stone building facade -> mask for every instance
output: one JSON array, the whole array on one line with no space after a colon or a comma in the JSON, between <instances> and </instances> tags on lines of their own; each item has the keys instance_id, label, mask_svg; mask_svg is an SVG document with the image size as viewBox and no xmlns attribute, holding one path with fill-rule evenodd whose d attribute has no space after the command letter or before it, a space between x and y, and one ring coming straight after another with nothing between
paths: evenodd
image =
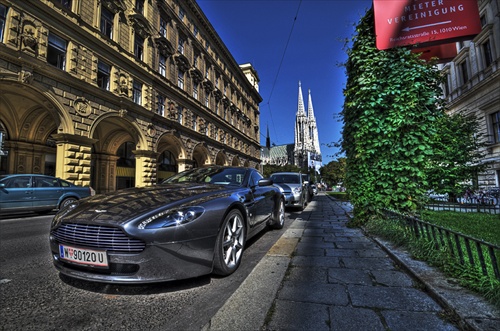
<instances>
[{"instance_id":1,"label":"stone building facade","mask_svg":"<svg viewBox=\"0 0 500 331\"><path fill-rule=\"evenodd\" d=\"M498 0L479 0L478 3L482 29L481 33L476 36L472 40L457 43L457 56L450 62L442 66L442 70L446 77L446 81L444 85L444 93L448 103L449 114L460 113L466 116L475 115L480 124L480 131L478 137L482 138L487 145L484 149L485 158L481 161L488 164L488 169L475 179L477 186L482 189L488 189L494 187L500 187L500 47L500 6Z\"/></svg>"},{"instance_id":2,"label":"stone building facade","mask_svg":"<svg viewBox=\"0 0 500 331\"><path fill-rule=\"evenodd\" d=\"M250 64L238 65L198 5L195 0L0 0L0 173L37 173L54 175L81 185L90 185L100 193L133 186L150 186L176 172L210 164L260 167L259 103L263 100L258 91L259 76Z\"/></svg>"}]
</instances>

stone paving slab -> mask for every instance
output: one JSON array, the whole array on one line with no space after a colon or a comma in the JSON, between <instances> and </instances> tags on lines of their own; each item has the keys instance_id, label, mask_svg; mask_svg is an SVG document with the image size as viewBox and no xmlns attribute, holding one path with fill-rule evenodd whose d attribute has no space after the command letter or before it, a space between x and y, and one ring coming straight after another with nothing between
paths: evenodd
<instances>
[{"instance_id":1,"label":"stone paving slab","mask_svg":"<svg viewBox=\"0 0 500 331\"><path fill-rule=\"evenodd\" d=\"M443 310L435 301L422 291L417 289L404 287L365 286L359 285L347 285L350 298L353 306L360 307L370 307L379 310L393 310L416 311L439 312Z\"/></svg>"},{"instance_id":2,"label":"stone paving slab","mask_svg":"<svg viewBox=\"0 0 500 331\"><path fill-rule=\"evenodd\" d=\"M381 313L390 330L420 331L426 330L428 331L432 330L451 331L458 330L458 328L445 322L435 314L420 312L396 311L382 311Z\"/></svg>"},{"instance_id":3,"label":"stone paving slab","mask_svg":"<svg viewBox=\"0 0 500 331\"><path fill-rule=\"evenodd\" d=\"M281 289L278 293L277 299L299 302L319 303L329 305L347 305L349 301L348 293L346 291L346 286L340 284L336 284L312 282L300 282L284 281Z\"/></svg>"},{"instance_id":4,"label":"stone paving slab","mask_svg":"<svg viewBox=\"0 0 500 331\"><path fill-rule=\"evenodd\" d=\"M335 306L330 308L331 330L354 331L368 330L373 331L386 331L386 329L382 323L379 316L374 310L361 308L355 308L351 306Z\"/></svg>"},{"instance_id":5,"label":"stone paving slab","mask_svg":"<svg viewBox=\"0 0 500 331\"><path fill-rule=\"evenodd\" d=\"M299 302L276 300L274 309L272 319L265 329L266 330L298 330L325 331L330 330L330 316L328 306L319 304Z\"/></svg>"}]
</instances>

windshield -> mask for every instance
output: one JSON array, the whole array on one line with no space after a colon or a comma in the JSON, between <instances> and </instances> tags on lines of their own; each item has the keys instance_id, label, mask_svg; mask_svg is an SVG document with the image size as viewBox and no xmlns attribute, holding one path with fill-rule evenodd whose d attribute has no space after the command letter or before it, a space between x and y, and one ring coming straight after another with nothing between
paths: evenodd
<instances>
[{"instance_id":1,"label":"windshield","mask_svg":"<svg viewBox=\"0 0 500 331\"><path fill-rule=\"evenodd\" d=\"M274 174L276 175L272 175L271 178L274 183L281 183L296 184L300 184L299 175L289 174Z\"/></svg>"},{"instance_id":2,"label":"windshield","mask_svg":"<svg viewBox=\"0 0 500 331\"><path fill-rule=\"evenodd\" d=\"M164 180L161 184L172 183L188 182L203 183L207 183L223 185L233 185L242 186L245 179L246 169L244 168L237 168L207 167L205 168L197 168L179 173L171 177Z\"/></svg>"}]
</instances>

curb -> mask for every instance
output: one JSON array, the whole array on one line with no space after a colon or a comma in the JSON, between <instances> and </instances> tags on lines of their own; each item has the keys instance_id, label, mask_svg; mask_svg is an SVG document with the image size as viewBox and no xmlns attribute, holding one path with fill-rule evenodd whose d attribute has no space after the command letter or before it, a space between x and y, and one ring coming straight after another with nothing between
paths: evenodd
<instances>
[{"instance_id":1,"label":"curb","mask_svg":"<svg viewBox=\"0 0 500 331\"><path fill-rule=\"evenodd\" d=\"M426 262L414 260L408 252L400 248L397 248L390 243L375 237L369 236L403 269L421 284L423 285L427 293L443 307L447 312L451 314L451 318L457 323L461 330L472 331L498 330L500 325L500 311L480 296L458 285L458 281L446 276L445 274L436 268L428 265Z\"/></svg>"},{"instance_id":2,"label":"curb","mask_svg":"<svg viewBox=\"0 0 500 331\"><path fill-rule=\"evenodd\" d=\"M298 242L302 235L304 226L299 223L304 221L300 218L296 218L260 262L255 267L249 275L219 310L201 330L203 331L228 330L228 325L233 330L259 330L264 324L269 312L288 269L293 253ZM250 296L254 300L247 300Z\"/></svg>"}]
</instances>

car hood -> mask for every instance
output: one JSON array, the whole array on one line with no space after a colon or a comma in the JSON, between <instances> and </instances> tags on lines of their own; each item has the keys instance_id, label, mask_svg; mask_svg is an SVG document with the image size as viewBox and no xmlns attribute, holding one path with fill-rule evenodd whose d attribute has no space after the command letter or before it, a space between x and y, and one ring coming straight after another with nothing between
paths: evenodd
<instances>
[{"instance_id":1,"label":"car hood","mask_svg":"<svg viewBox=\"0 0 500 331\"><path fill-rule=\"evenodd\" d=\"M191 183L182 183L180 184L161 184L151 187L135 188L125 189L109 193L96 195L87 199L81 200L78 206L64 216L64 222L77 223L85 222L83 223L123 224L141 216L178 205L187 204L200 204L214 198L214 196L221 197L228 195L237 189L242 189L232 186L225 186L209 184Z\"/></svg>"}]
</instances>

